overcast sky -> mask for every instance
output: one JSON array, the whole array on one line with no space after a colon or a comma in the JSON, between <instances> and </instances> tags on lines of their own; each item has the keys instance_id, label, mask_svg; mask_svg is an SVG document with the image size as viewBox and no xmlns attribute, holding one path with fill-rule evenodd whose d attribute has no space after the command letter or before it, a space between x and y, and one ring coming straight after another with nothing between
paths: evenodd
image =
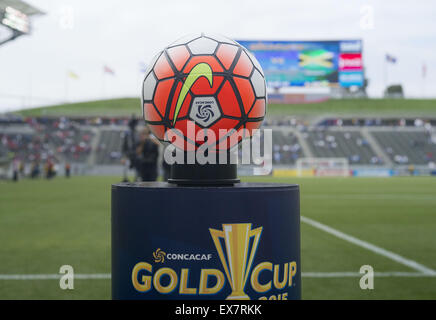
<instances>
[{"instance_id":1,"label":"overcast sky","mask_svg":"<svg viewBox=\"0 0 436 320\"><path fill-rule=\"evenodd\" d=\"M364 63L369 81L368 93L373 97L381 97L385 81L384 76L385 54L389 53L398 59L396 65L388 65L388 83L402 83L407 97L436 97L436 0L393 0L371 1L349 0L257 1L251 0L186 0L180 1L158 0L154 1L136 0L28 0L27 2L44 11L46 15L34 18L32 34L18 39L0 47L0 112L25 107L58 103L67 100L71 102L114 97L136 97L140 95L141 80L140 63L148 63L156 52L183 35L198 31L219 33L234 39L314 40L363 39ZM104 75L102 70L105 64L115 71L115 76ZM77 80L66 77L69 70L80 76ZM425 81L422 76L422 67L425 62L427 69Z\"/></svg>"}]
</instances>

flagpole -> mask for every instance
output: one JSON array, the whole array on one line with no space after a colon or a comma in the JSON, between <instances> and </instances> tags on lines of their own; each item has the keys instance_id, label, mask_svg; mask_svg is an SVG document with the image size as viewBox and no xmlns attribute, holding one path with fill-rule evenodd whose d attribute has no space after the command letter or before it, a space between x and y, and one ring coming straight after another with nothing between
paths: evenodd
<instances>
[{"instance_id":1,"label":"flagpole","mask_svg":"<svg viewBox=\"0 0 436 320\"><path fill-rule=\"evenodd\" d=\"M383 90L384 96L386 92L387 94L388 73L388 63L387 58L385 55L384 62L384 92Z\"/></svg>"},{"instance_id":2,"label":"flagpole","mask_svg":"<svg viewBox=\"0 0 436 320\"><path fill-rule=\"evenodd\" d=\"M102 79L101 86L102 84L101 91L101 99L104 100L105 98L105 74L104 69L103 67L102 74Z\"/></svg>"},{"instance_id":3,"label":"flagpole","mask_svg":"<svg viewBox=\"0 0 436 320\"><path fill-rule=\"evenodd\" d=\"M427 67L425 63L425 61L422 66L422 70L423 86L423 99L425 99L426 95L426 79Z\"/></svg>"},{"instance_id":4,"label":"flagpole","mask_svg":"<svg viewBox=\"0 0 436 320\"><path fill-rule=\"evenodd\" d=\"M32 104L32 72L29 72L29 79L28 96L27 107L30 108L31 108Z\"/></svg>"}]
</instances>

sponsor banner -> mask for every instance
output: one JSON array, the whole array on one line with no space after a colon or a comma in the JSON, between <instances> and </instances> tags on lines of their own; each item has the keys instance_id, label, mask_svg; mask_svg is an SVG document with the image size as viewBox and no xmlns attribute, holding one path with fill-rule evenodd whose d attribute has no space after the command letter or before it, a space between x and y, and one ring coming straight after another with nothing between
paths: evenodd
<instances>
[{"instance_id":1,"label":"sponsor banner","mask_svg":"<svg viewBox=\"0 0 436 320\"><path fill-rule=\"evenodd\" d=\"M112 295L113 299L188 300L276 300L301 299L300 235L299 226L299 188L295 185L261 184L239 184L234 187L179 187L162 183L143 183L139 184L120 184L112 187Z\"/></svg>"},{"instance_id":2,"label":"sponsor banner","mask_svg":"<svg viewBox=\"0 0 436 320\"><path fill-rule=\"evenodd\" d=\"M358 86L362 86L364 82L364 79L363 72L341 72L339 77L340 85L343 87Z\"/></svg>"},{"instance_id":3,"label":"sponsor banner","mask_svg":"<svg viewBox=\"0 0 436 320\"><path fill-rule=\"evenodd\" d=\"M354 177L389 177L393 176L395 172L391 169L381 168L366 168L364 169L356 169L352 171Z\"/></svg>"},{"instance_id":4,"label":"sponsor banner","mask_svg":"<svg viewBox=\"0 0 436 320\"><path fill-rule=\"evenodd\" d=\"M276 177L282 178L287 177L313 177L316 170L312 169L305 169L301 170L291 169L274 169L273 172L273 176Z\"/></svg>"},{"instance_id":5,"label":"sponsor banner","mask_svg":"<svg viewBox=\"0 0 436 320\"><path fill-rule=\"evenodd\" d=\"M360 40L351 40L347 41L341 41L340 44L340 50L341 52L356 53L360 53L362 50L362 41Z\"/></svg>"},{"instance_id":6,"label":"sponsor banner","mask_svg":"<svg viewBox=\"0 0 436 320\"><path fill-rule=\"evenodd\" d=\"M268 94L268 102L274 104L296 104L315 103L325 101L329 99L329 95L327 94L282 94L270 93L272 94Z\"/></svg>"},{"instance_id":7,"label":"sponsor banner","mask_svg":"<svg viewBox=\"0 0 436 320\"><path fill-rule=\"evenodd\" d=\"M361 53L342 53L344 54L340 54L339 65L339 70L342 71L361 71L363 66Z\"/></svg>"},{"instance_id":8,"label":"sponsor banner","mask_svg":"<svg viewBox=\"0 0 436 320\"><path fill-rule=\"evenodd\" d=\"M314 175L318 177L340 177L338 176L347 177L351 175L350 171L349 171L344 168L327 168L323 167L325 168L319 168L315 169L315 171Z\"/></svg>"}]
</instances>

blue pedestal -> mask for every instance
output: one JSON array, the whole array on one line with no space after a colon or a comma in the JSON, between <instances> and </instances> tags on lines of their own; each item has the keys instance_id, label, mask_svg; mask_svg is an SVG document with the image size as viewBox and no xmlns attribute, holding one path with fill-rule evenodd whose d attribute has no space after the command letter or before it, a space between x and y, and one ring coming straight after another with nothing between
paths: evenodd
<instances>
[{"instance_id":1,"label":"blue pedestal","mask_svg":"<svg viewBox=\"0 0 436 320\"><path fill-rule=\"evenodd\" d=\"M301 299L300 231L299 190L298 185L239 183L232 187L181 187L165 183L123 183L112 186L112 299L238 299Z\"/></svg>"}]
</instances>

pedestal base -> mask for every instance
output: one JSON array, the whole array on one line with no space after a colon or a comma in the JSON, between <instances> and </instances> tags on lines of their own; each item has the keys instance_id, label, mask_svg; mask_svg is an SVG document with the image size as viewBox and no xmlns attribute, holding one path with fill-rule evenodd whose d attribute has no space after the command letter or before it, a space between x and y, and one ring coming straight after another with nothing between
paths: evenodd
<instances>
[{"instance_id":1,"label":"pedestal base","mask_svg":"<svg viewBox=\"0 0 436 320\"><path fill-rule=\"evenodd\" d=\"M112 186L112 299L217 299L236 298L242 292L241 298L258 299L301 299L301 289L299 189L297 185L238 183L231 187L182 187L166 183L123 183Z\"/></svg>"}]
</instances>

